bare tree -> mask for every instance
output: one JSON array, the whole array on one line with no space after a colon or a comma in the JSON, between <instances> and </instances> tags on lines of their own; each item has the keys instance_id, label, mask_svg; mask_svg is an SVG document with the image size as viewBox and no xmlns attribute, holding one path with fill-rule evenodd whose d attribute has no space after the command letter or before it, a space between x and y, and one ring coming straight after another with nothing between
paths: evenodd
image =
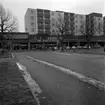
<instances>
[{"instance_id":1,"label":"bare tree","mask_svg":"<svg viewBox=\"0 0 105 105\"><path fill-rule=\"evenodd\" d=\"M87 41L87 49L89 50L90 43L92 35L93 30L94 32L93 28L90 27L90 25L86 26L86 23L82 22L80 29L81 34L84 36L85 36L85 40Z\"/></svg>"},{"instance_id":2,"label":"bare tree","mask_svg":"<svg viewBox=\"0 0 105 105\"><path fill-rule=\"evenodd\" d=\"M17 32L18 30L18 23L16 17L13 16L11 12L11 11L8 10L3 7L1 3L0 5L0 33L1 31L0 37L3 50L4 52L4 48L5 46L4 45L6 44L5 41L4 33L7 32L9 33L8 35L10 40L11 38L10 39L11 35L9 34L12 32Z\"/></svg>"},{"instance_id":3,"label":"bare tree","mask_svg":"<svg viewBox=\"0 0 105 105\"><path fill-rule=\"evenodd\" d=\"M65 35L67 30L66 25L64 19L63 20L61 16L60 15L56 22L56 26L58 37L59 42L58 43L61 48L61 51L63 51L63 48L64 36Z\"/></svg>"}]
</instances>

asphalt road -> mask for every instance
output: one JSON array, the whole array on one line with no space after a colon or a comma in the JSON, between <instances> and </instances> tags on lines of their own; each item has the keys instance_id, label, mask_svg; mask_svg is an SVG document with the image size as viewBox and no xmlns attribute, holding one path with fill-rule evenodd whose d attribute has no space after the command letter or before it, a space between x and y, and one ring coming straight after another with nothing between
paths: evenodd
<instances>
[{"instance_id":1,"label":"asphalt road","mask_svg":"<svg viewBox=\"0 0 105 105\"><path fill-rule=\"evenodd\" d=\"M45 97L50 96L51 99L47 99L49 100L53 100L52 103L52 105L105 105L105 92L87 83L82 82L72 76L65 74L64 73L46 65L38 63L26 58L26 55L39 59L47 61L65 67L69 68L75 71L90 77L94 78L103 82L105 82L105 76L104 68L105 70L104 60L104 56L100 55L93 55L75 54L67 55L57 54L50 52L26 52L22 53L16 53L15 56L16 57L18 62L25 66L32 77L39 85L45 94L49 94Z\"/></svg>"}]
</instances>

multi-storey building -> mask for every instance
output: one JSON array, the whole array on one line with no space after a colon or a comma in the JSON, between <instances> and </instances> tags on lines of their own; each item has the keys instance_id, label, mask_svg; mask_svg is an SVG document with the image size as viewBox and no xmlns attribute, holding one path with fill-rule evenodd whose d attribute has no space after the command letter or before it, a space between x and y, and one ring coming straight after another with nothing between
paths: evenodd
<instances>
[{"instance_id":1,"label":"multi-storey building","mask_svg":"<svg viewBox=\"0 0 105 105\"><path fill-rule=\"evenodd\" d=\"M28 32L29 34L33 34L37 33L37 28L36 25L37 27L36 23L37 17L35 17L36 13L36 10L34 9L30 9L28 8L25 15L25 32Z\"/></svg>"},{"instance_id":2,"label":"multi-storey building","mask_svg":"<svg viewBox=\"0 0 105 105\"><path fill-rule=\"evenodd\" d=\"M86 16L86 23L87 33L91 35L98 36L103 35L103 19L102 14L98 13L92 13Z\"/></svg>"},{"instance_id":3,"label":"multi-storey building","mask_svg":"<svg viewBox=\"0 0 105 105\"><path fill-rule=\"evenodd\" d=\"M86 19L86 17L87 16L78 14L70 13L65 12L64 14L65 26L66 30L66 34L73 35L81 35L85 34L83 33L85 29Z\"/></svg>"},{"instance_id":4,"label":"multi-storey building","mask_svg":"<svg viewBox=\"0 0 105 105\"><path fill-rule=\"evenodd\" d=\"M51 21L51 35L55 35L59 34L59 29L62 23L64 26L64 12L60 11L52 11L50 12L51 14L51 19L50 17Z\"/></svg>"},{"instance_id":5,"label":"multi-storey building","mask_svg":"<svg viewBox=\"0 0 105 105\"><path fill-rule=\"evenodd\" d=\"M98 36L99 35L103 35L103 21L102 14L96 13L92 13L88 15L85 15L72 13L60 11L53 11L42 9L34 9L28 8L28 9L25 15L25 31L28 32L30 33L28 34L46 34L55 35L59 34L59 29L58 25L60 26L62 23L65 27L65 34L68 35L82 35L89 34Z\"/></svg>"},{"instance_id":6,"label":"multi-storey building","mask_svg":"<svg viewBox=\"0 0 105 105\"><path fill-rule=\"evenodd\" d=\"M29 8L26 13L25 16L25 31L30 33L31 34L50 34L50 28L51 30L50 25L50 10L36 9L31 9Z\"/></svg>"}]
</instances>

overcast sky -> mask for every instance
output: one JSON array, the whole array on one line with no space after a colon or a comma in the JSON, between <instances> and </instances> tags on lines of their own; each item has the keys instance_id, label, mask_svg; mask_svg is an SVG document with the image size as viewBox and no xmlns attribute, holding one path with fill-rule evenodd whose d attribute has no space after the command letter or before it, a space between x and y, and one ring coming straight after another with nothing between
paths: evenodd
<instances>
[{"instance_id":1,"label":"overcast sky","mask_svg":"<svg viewBox=\"0 0 105 105\"><path fill-rule=\"evenodd\" d=\"M104 0L0 0L4 7L10 10L11 12L12 10L13 15L14 15L18 18L19 24L19 31L25 32L24 31L24 16L27 9L28 8L40 8L54 10L58 10L63 11L72 12L80 14L87 14L93 12L103 13L104 17L105 15L105 4Z\"/></svg>"}]
</instances>

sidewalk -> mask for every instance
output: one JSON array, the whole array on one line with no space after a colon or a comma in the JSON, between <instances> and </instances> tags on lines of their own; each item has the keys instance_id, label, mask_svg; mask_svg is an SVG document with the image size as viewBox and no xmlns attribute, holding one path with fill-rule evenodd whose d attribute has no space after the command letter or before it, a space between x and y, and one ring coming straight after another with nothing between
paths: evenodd
<instances>
[{"instance_id":1,"label":"sidewalk","mask_svg":"<svg viewBox=\"0 0 105 105\"><path fill-rule=\"evenodd\" d=\"M74 49L66 51L63 52L66 52L74 53L87 54L92 54L105 55L104 49L102 48L98 48L100 49L88 49L90 50L84 49Z\"/></svg>"},{"instance_id":2,"label":"sidewalk","mask_svg":"<svg viewBox=\"0 0 105 105\"><path fill-rule=\"evenodd\" d=\"M28 86L23 78L21 73L20 73L16 64L14 60L12 59L5 58L1 58L0 61L0 104L3 105L8 105L6 104L11 105L37 105L35 100L34 99Z\"/></svg>"}]
</instances>

